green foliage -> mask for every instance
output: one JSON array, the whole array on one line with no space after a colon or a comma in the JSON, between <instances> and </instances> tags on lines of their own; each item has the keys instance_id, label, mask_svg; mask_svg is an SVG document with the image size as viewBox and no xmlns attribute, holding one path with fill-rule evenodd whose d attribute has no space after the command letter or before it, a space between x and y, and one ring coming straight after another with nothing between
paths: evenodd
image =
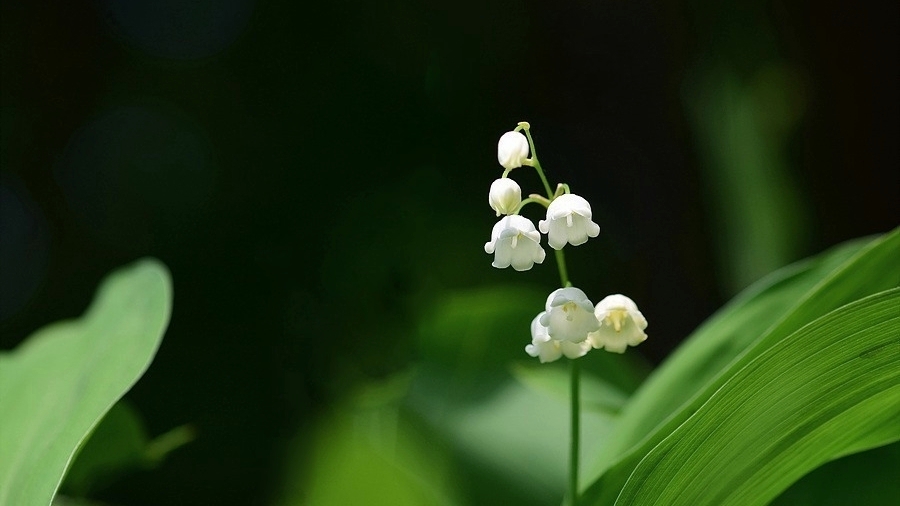
<instances>
[{"instance_id":1,"label":"green foliage","mask_svg":"<svg viewBox=\"0 0 900 506\"><path fill-rule=\"evenodd\" d=\"M844 457L826 464L805 476L793 485L772 502L773 506L813 505L818 506L844 506L853 504L874 505L895 501L900 495L900 482L897 478L897 474L900 469L900 441L889 445Z\"/></svg>"},{"instance_id":2,"label":"green foliage","mask_svg":"<svg viewBox=\"0 0 900 506\"><path fill-rule=\"evenodd\" d=\"M365 386L314 430L316 438L309 449L299 438L287 464L287 480L276 503L284 506L299 505L313 506L355 504L402 506L434 505L447 506L460 503L446 454L440 445L433 444L419 426L400 412L397 402L409 389L409 375L401 375L394 378Z\"/></svg>"},{"instance_id":3,"label":"green foliage","mask_svg":"<svg viewBox=\"0 0 900 506\"><path fill-rule=\"evenodd\" d=\"M900 283L900 230L865 244L850 243L811 261L789 267L758 283L703 326L658 370L626 406L609 446L597 455L590 473L585 504L634 504L646 499L645 493L664 493L674 505L676 496L690 504L762 504L807 472L832 459L886 443L900 437L896 411L887 408L898 404L900 297L894 288ZM748 487L755 492L743 496ZM703 491L702 498L691 495Z\"/></svg>"},{"instance_id":4,"label":"green foliage","mask_svg":"<svg viewBox=\"0 0 900 506\"><path fill-rule=\"evenodd\" d=\"M900 229L882 237L853 241L773 273L745 291L704 324L632 394L631 385L642 377L642 367L625 356L594 352L586 357L582 386L582 501L584 505L640 504L733 505L841 503L834 497L853 498L839 493L824 499L818 488L866 486L865 496L876 501L897 491L890 478L898 466L896 445L875 449L900 439L900 274ZM565 363L543 365L499 351L491 368L491 356L495 346L519 348L540 293L502 288L450 294L420 324L420 341L426 360L401 378L376 412L408 418L417 429L431 434L427 442L409 439L407 430L398 430L378 442L402 440L423 455L438 445L449 450L450 460L442 452L443 469L456 474L442 477L436 489L445 490L449 479L468 503L556 504L562 499L566 476L569 404ZM350 435L335 443L337 456ZM342 416L359 418L358 406Z\"/></svg>"},{"instance_id":5,"label":"green foliage","mask_svg":"<svg viewBox=\"0 0 900 506\"><path fill-rule=\"evenodd\" d=\"M900 349L900 312L900 289L894 289L860 300L826 315L787 337L737 369L708 400L650 450L630 472L615 503L620 504L645 504L654 499L672 505L733 504L746 505L765 504L805 473L833 458L885 444L900 437Z\"/></svg>"},{"instance_id":6,"label":"green foliage","mask_svg":"<svg viewBox=\"0 0 900 506\"><path fill-rule=\"evenodd\" d=\"M52 324L39 330L13 351L0 353L0 446L0 506L49 504L78 448L104 415L141 376L153 359L169 320L172 301L171 281L167 269L156 260L143 260L107 276L88 311L80 319Z\"/></svg>"},{"instance_id":7,"label":"green foliage","mask_svg":"<svg viewBox=\"0 0 900 506\"><path fill-rule=\"evenodd\" d=\"M123 473L133 469L152 468L159 464L169 452L191 441L195 437L192 427L186 425L175 428L152 440L148 435L139 415L131 405L123 399L114 405L104 417L81 448L66 475L60 490L67 495L78 497L85 497L91 492L107 484Z\"/></svg>"}]
</instances>

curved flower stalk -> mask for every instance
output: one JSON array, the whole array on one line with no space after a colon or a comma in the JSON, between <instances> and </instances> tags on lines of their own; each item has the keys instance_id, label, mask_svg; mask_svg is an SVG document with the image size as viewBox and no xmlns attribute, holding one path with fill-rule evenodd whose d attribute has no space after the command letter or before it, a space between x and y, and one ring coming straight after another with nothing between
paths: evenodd
<instances>
[{"instance_id":1,"label":"curved flower stalk","mask_svg":"<svg viewBox=\"0 0 900 506\"><path fill-rule=\"evenodd\" d=\"M592 213L590 205L584 198L573 194L563 194L554 199L550 204L547 210L547 219L539 221L539 228L542 233L548 234L548 245L557 250L562 249L567 243L576 246L583 244L590 238L598 237L600 229L599 225L592 221Z\"/></svg>"},{"instance_id":2,"label":"curved flower stalk","mask_svg":"<svg viewBox=\"0 0 900 506\"><path fill-rule=\"evenodd\" d=\"M587 338L593 348L603 348L610 352L624 353L628 346L635 346L646 340L647 336L644 330L648 327L648 322L639 310L633 300L621 294L614 294L606 297L596 305L594 313L600 325L600 329L589 334Z\"/></svg>"},{"instance_id":3,"label":"curved flower stalk","mask_svg":"<svg viewBox=\"0 0 900 506\"><path fill-rule=\"evenodd\" d=\"M492 265L497 268L505 268L511 266L518 271L530 270L535 263L541 264L545 258L546 253L540 245L540 235L531 221L526 218L516 215L511 215L503 218L497 222L493 228L491 240L484 245L485 253L496 255Z\"/></svg>"}]
</instances>

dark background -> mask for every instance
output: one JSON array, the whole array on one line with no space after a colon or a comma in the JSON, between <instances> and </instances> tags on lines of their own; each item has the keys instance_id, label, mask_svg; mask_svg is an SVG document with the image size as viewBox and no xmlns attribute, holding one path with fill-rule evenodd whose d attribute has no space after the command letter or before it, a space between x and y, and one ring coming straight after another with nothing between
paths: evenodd
<instances>
[{"instance_id":1,"label":"dark background","mask_svg":"<svg viewBox=\"0 0 900 506\"><path fill-rule=\"evenodd\" d=\"M106 500L131 504L261 504L279 488L287 441L306 430L356 383L389 375L416 361L419 352L409 336L424 308L446 290L518 281L550 288L558 283L552 259L525 274L493 269L482 249L495 219L485 200L488 186L503 171L496 163L496 139L522 119L531 122L541 160L552 182L565 182L591 202L602 236L568 253L570 275L595 301L611 291L630 294L650 321L650 337L639 352L656 364L708 315L749 282L773 269L853 237L888 231L899 222L898 4L886 2L559 2L253 2L98 1L90 2L2 2L2 218L0 232L0 348L11 348L44 323L81 314L103 274L141 256L158 256L172 271L176 293L172 323L152 367L129 395L153 435L185 422L196 426L200 437L153 472L133 474L104 492ZM524 169L512 173L527 192L540 190L538 178Z\"/></svg>"}]
</instances>

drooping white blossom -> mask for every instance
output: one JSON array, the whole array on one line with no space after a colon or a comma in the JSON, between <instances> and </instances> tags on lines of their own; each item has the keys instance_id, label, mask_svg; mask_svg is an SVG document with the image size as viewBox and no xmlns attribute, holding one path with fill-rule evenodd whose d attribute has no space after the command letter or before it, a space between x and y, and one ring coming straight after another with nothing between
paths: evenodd
<instances>
[{"instance_id":1,"label":"drooping white blossom","mask_svg":"<svg viewBox=\"0 0 900 506\"><path fill-rule=\"evenodd\" d=\"M550 294L546 302L545 310L540 319L540 324L548 328L548 334L553 339L578 343L585 341L589 333L599 330L600 325L594 313L594 306L582 290L572 287L568 287L555 290Z\"/></svg>"},{"instance_id":2,"label":"drooping white blossom","mask_svg":"<svg viewBox=\"0 0 900 506\"><path fill-rule=\"evenodd\" d=\"M606 297L597 304L594 311L595 317L600 323L600 329L588 335L588 340L594 348L604 348L608 351L618 353L624 353L628 345L635 346L648 338L644 330L648 325L647 321L631 299L621 294L614 294Z\"/></svg>"},{"instance_id":3,"label":"drooping white blossom","mask_svg":"<svg viewBox=\"0 0 900 506\"><path fill-rule=\"evenodd\" d=\"M535 263L542 263L545 258L545 252L540 245L540 235L531 221L519 215L510 215L499 220L493 227L491 241L485 243L484 249L487 254L496 254L492 265L497 268L505 268L511 265L515 270L520 271L531 269Z\"/></svg>"},{"instance_id":4,"label":"drooping white blossom","mask_svg":"<svg viewBox=\"0 0 900 506\"><path fill-rule=\"evenodd\" d=\"M584 198L573 194L565 194L557 197L551 202L547 210L547 219L539 222L540 231L548 235L548 245L557 250L562 249L566 243L576 246L583 244L590 238L599 235L600 226L592 221L592 213L590 205Z\"/></svg>"},{"instance_id":5,"label":"drooping white blossom","mask_svg":"<svg viewBox=\"0 0 900 506\"><path fill-rule=\"evenodd\" d=\"M498 217L502 214L507 215L514 213L517 209L521 202L521 188L515 181L507 177L495 180L491 185L489 195L489 203L491 208L495 210Z\"/></svg>"},{"instance_id":6,"label":"drooping white blossom","mask_svg":"<svg viewBox=\"0 0 900 506\"><path fill-rule=\"evenodd\" d=\"M531 344L525 346L525 350L530 356L539 358L541 363L545 363L554 361L558 359L563 355L571 359L579 358L587 353L591 348L590 343L586 340L580 343L576 343L568 341L562 341L551 338L548 332L548 328L539 322L545 313L544 311L535 317L531 324L531 330L532 340Z\"/></svg>"},{"instance_id":7,"label":"drooping white blossom","mask_svg":"<svg viewBox=\"0 0 900 506\"><path fill-rule=\"evenodd\" d=\"M521 132L513 131L509 131L502 135L498 143L498 161L506 170L511 170L522 166L527 158L529 153L529 147L527 139Z\"/></svg>"}]
</instances>

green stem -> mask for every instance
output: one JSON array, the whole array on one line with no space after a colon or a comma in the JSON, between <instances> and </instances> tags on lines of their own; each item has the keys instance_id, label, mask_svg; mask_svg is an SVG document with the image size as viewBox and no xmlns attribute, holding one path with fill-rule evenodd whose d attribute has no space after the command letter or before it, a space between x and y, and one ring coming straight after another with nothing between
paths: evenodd
<instances>
[{"instance_id":1,"label":"green stem","mask_svg":"<svg viewBox=\"0 0 900 506\"><path fill-rule=\"evenodd\" d=\"M578 498L578 479L579 457L580 421L580 371L579 367L580 361L576 359L571 361L571 420L570 455L569 489L569 506L577 506Z\"/></svg>"},{"instance_id":2,"label":"green stem","mask_svg":"<svg viewBox=\"0 0 900 506\"><path fill-rule=\"evenodd\" d=\"M510 214L514 215L518 215L521 211L524 206L530 203L538 203L546 208L549 204L544 197L538 195L535 197L530 197L525 199L521 201L519 205L513 213Z\"/></svg>"},{"instance_id":3,"label":"green stem","mask_svg":"<svg viewBox=\"0 0 900 506\"><path fill-rule=\"evenodd\" d=\"M541 166L537 156L533 140L529 129L525 128L524 131L528 141L531 152L531 164L536 170L544 186L547 193L547 197L552 201L554 194Z\"/></svg>"},{"instance_id":4,"label":"green stem","mask_svg":"<svg viewBox=\"0 0 900 506\"><path fill-rule=\"evenodd\" d=\"M579 360L575 359L571 361L571 410L570 449L569 478L569 506L576 506L578 501L578 480L580 437L580 389ZM563 287L573 286L569 280L566 266L564 252L560 250L555 250L555 254L560 276L560 280Z\"/></svg>"},{"instance_id":5,"label":"green stem","mask_svg":"<svg viewBox=\"0 0 900 506\"><path fill-rule=\"evenodd\" d=\"M558 268L560 276L562 287L571 287L572 283L569 281L565 259L564 252L561 250L555 250L556 261Z\"/></svg>"},{"instance_id":6,"label":"green stem","mask_svg":"<svg viewBox=\"0 0 900 506\"><path fill-rule=\"evenodd\" d=\"M580 431L580 388L579 359L571 360L571 417L569 487L569 506L577 506L578 498L578 482ZM546 190L548 199L552 201L557 195L551 188L538 159L528 123L522 122L517 129L521 127L524 131L528 141L532 157L526 164L533 166L536 170ZM556 250L555 254L562 287L571 287L566 266L563 250ZM569 193L568 185L560 185L560 189L565 193Z\"/></svg>"}]
</instances>

